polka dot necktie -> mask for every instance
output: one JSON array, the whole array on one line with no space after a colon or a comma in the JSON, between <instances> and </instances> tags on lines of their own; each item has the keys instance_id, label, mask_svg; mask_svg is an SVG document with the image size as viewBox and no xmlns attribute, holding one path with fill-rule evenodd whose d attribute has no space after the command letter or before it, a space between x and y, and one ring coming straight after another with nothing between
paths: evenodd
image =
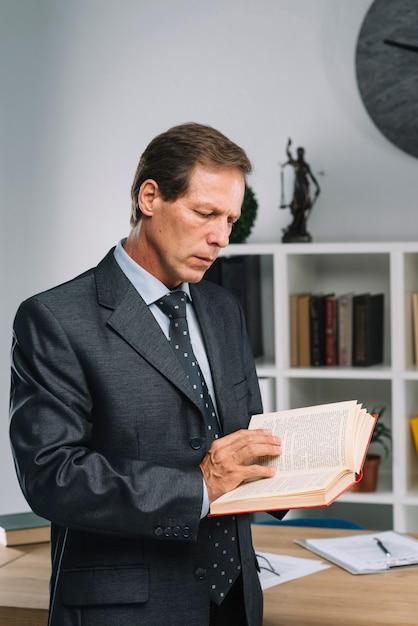
<instances>
[{"instance_id":1,"label":"polka dot necktie","mask_svg":"<svg viewBox=\"0 0 418 626\"><path fill-rule=\"evenodd\" d=\"M193 352L186 315L186 306L189 299L187 294L182 291L173 291L162 298L155 303L170 320L169 333L170 344L184 370L195 393L204 416L207 431L208 447L212 441L220 436L221 430L214 406L201 370ZM222 516L208 519L209 562L209 571L208 576L211 598L217 605L222 602L241 571L241 567L237 542L237 532L235 516Z\"/></svg>"}]
</instances>

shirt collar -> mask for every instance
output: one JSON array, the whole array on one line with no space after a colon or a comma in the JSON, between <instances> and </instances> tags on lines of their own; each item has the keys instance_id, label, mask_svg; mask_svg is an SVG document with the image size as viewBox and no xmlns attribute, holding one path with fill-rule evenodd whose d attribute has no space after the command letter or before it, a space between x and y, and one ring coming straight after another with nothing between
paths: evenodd
<instances>
[{"instance_id":1,"label":"shirt collar","mask_svg":"<svg viewBox=\"0 0 418 626\"><path fill-rule=\"evenodd\" d=\"M116 261L126 276L133 285L148 306L169 293L170 289L130 257L125 250L123 246L127 238L123 238L117 245L114 251L114 256ZM177 289L185 291L191 300L189 282L181 284Z\"/></svg>"}]
</instances>

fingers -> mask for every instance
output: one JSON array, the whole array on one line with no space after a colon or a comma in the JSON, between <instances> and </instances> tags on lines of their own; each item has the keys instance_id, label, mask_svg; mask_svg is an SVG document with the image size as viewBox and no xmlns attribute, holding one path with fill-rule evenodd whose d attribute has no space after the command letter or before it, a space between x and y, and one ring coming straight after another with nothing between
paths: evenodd
<instances>
[{"instance_id":1,"label":"fingers","mask_svg":"<svg viewBox=\"0 0 418 626\"><path fill-rule=\"evenodd\" d=\"M231 454L232 453L250 445L260 444L281 445L281 441L280 438L274 436L270 430L262 429L246 430L242 429L240 430L225 436L215 441L216 447L220 449L228 447Z\"/></svg>"},{"instance_id":2,"label":"fingers","mask_svg":"<svg viewBox=\"0 0 418 626\"><path fill-rule=\"evenodd\" d=\"M257 464L257 458L269 456L276 457L281 454L281 441L279 437L275 437L270 430L259 429L255 430L241 430L213 441L200 466L207 489L210 502L214 499L236 487L245 481L274 476L276 470Z\"/></svg>"},{"instance_id":3,"label":"fingers","mask_svg":"<svg viewBox=\"0 0 418 626\"><path fill-rule=\"evenodd\" d=\"M242 482L246 481L259 479L264 478L270 478L274 476L276 471L274 468L262 466L260 465L254 464L246 467L242 472Z\"/></svg>"},{"instance_id":4,"label":"fingers","mask_svg":"<svg viewBox=\"0 0 418 626\"><path fill-rule=\"evenodd\" d=\"M281 454L281 440L273 436L271 431L261 430L249 431L238 431L215 441L210 448L210 452L214 462L220 462L229 458L239 465L247 465L253 462L254 458L265 456L277 456Z\"/></svg>"},{"instance_id":5,"label":"fingers","mask_svg":"<svg viewBox=\"0 0 418 626\"><path fill-rule=\"evenodd\" d=\"M270 430L255 429L253 430L240 430L213 441L208 452L200 464L210 501L229 491L245 481L271 477L276 473L274 469L254 463L257 458L269 456L276 457L281 454L281 440L273 435Z\"/></svg>"},{"instance_id":6,"label":"fingers","mask_svg":"<svg viewBox=\"0 0 418 626\"><path fill-rule=\"evenodd\" d=\"M269 444L251 444L233 452L228 448L223 448L217 449L216 446L212 446L209 451L210 454L214 463L231 462L235 463L237 465L247 465L255 462L255 459L266 456L280 456L282 452L281 446L277 444L273 445Z\"/></svg>"}]
</instances>

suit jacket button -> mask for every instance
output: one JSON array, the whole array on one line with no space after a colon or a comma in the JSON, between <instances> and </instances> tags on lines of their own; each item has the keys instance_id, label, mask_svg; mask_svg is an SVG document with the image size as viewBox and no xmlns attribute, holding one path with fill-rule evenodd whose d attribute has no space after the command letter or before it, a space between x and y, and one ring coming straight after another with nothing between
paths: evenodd
<instances>
[{"instance_id":1,"label":"suit jacket button","mask_svg":"<svg viewBox=\"0 0 418 626\"><path fill-rule=\"evenodd\" d=\"M190 527L186 526L182 528L182 534L184 538L189 538L191 536L191 532Z\"/></svg>"},{"instance_id":2,"label":"suit jacket button","mask_svg":"<svg viewBox=\"0 0 418 626\"><path fill-rule=\"evenodd\" d=\"M178 537L180 535L181 531L181 527L177 525L173 527L173 535L174 537Z\"/></svg>"},{"instance_id":3,"label":"suit jacket button","mask_svg":"<svg viewBox=\"0 0 418 626\"><path fill-rule=\"evenodd\" d=\"M171 536L172 532L172 528L169 526L164 529L164 535L167 537Z\"/></svg>"},{"instance_id":4,"label":"suit jacket button","mask_svg":"<svg viewBox=\"0 0 418 626\"><path fill-rule=\"evenodd\" d=\"M202 440L199 438L193 438L191 439L190 440L190 444L191 448L195 450L199 450L202 446Z\"/></svg>"},{"instance_id":5,"label":"suit jacket button","mask_svg":"<svg viewBox=\"0 0 418 626\"><path fill-rule=\"evenodd\" d=\"M159 537L160 536L163 534L163 528L160 526L156 527L155 526L154 533L155 535Z\"/></svg>"},{"instance_id":6,"label":"suit jacket button","mask_svg":"<svg viewBox=\"0 0 418 626\"><path fill-rule=\"evenodd\" d=\"M202 580L206 579L206 575L207 573L206 569L200 567L196 569L194 573L196 580Z\"/></svg>"}]
</instances>

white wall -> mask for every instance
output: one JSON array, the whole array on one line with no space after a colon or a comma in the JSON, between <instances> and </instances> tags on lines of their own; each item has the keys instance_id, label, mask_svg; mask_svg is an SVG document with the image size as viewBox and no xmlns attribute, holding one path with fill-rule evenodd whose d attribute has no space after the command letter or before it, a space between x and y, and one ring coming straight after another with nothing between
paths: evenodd
<instances>
[{"instance_id":1,"label":"white wall","mask_svg":"<svg viewBox=\"0 0 418 626\"><path fill-rule=\"evenodd\" d=\"M9 382L8 359L12 318L21 299L75 275L97 262L129 228L129 191L139 155L152 136L177 123L193 120L214 125L244 147L255 165L251 182L259 200L259 216L250 241L278 241L289 218L288 211L279 211L279 161L283 161L287 136L305 147L314 172L325 171L320 181L323 190L309 224L315 240L397 240L418 238L418 221L414 218L418 193L417 161L388 143L373 126L361 103L355 83L354 54L356 35L371 0L175 0L122 0L0 0L1 156L1 264L0 397L3 417L0 428L0 513L27 508L17 486L7 440L7 415Z\"/></svg>"}]
</instances>

